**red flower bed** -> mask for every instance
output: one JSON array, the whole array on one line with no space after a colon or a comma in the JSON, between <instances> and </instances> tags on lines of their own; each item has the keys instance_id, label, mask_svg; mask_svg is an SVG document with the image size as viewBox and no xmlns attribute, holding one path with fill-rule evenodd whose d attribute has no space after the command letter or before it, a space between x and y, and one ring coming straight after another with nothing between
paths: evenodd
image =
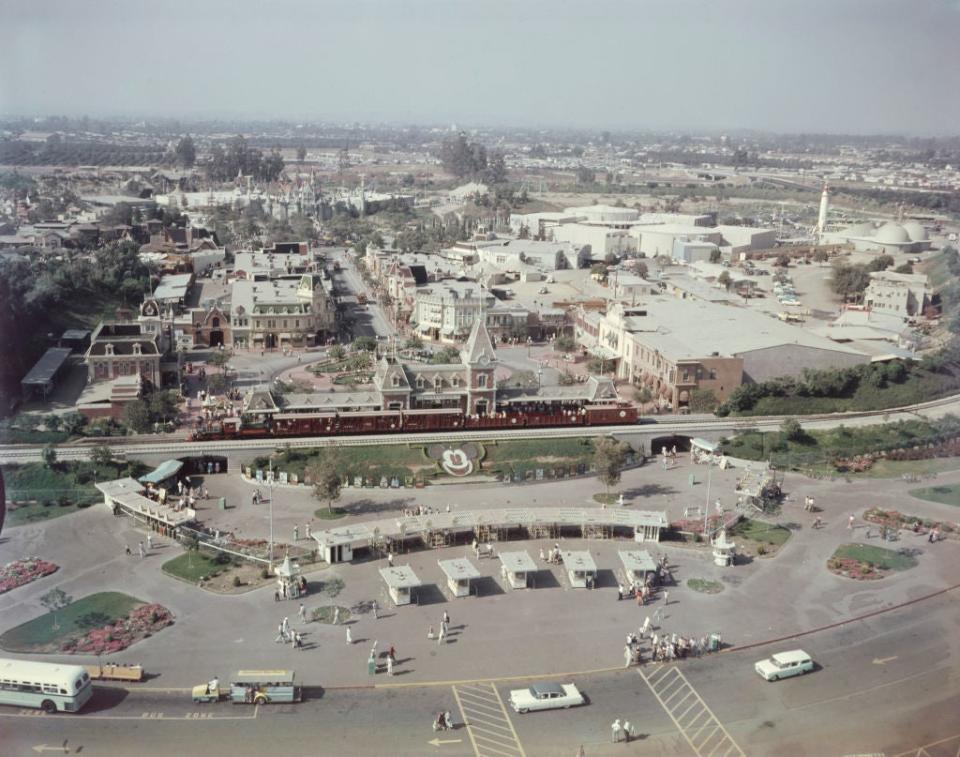
<instances>
[{"instance_id":1,"label":"red flower bed","mask_svg":"<svg viewBox=\"0 0 960 757\"><path fill-rule=\"evenodd\" d=\"M871 580L883 578L886 572L881 570L870 564L851 558L832 558L828 563L828 568L834 573L858 580Z\"/></svg>"},{"instance_id":2,"label":"red flower bed","mask_svg":"<svg viewBox=\"0 0 960 757\"><path fill-rule=\"evenodd\" d=\"M158 604L147 604L134 609L129 615L86 633L82 636L68 639L61 644L60 650L68 653L107 654L120 651L173 623L173 617L169 610Z\"/></svg>"},{"instance_id":3,"label":"red flower bed","mask_svg":"<svg viewBox=\"0 0 960 757\"><path fill-rule=\"evenodd\" d=\"M42 577L52 574L58 570L59 566L35 557L31 557L11 562L0 569L0 594L22 586Z\"/></svg>"}]
</instances>

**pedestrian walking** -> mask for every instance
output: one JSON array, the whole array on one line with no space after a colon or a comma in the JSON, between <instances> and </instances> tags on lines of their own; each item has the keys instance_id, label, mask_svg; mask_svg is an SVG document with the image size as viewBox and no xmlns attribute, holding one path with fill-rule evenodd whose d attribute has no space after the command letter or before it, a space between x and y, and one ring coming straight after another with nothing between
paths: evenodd
<instances>
[{"instance_id":1,"label":"pedestrian walking","mask_svg":"<svg viewBox=\"0 0 960 757\"><path fill-rule=\"evenodd\" d=\"M346 627L346 642L348 645L352 645L353 643L352 635L350 627Z\"/></svg>"},{"instance_id":2,"label":"pedestrian walking","mask_svg":"<svg viewBox=\"0 0 960 757\"><path fill-rule=\"evenodd\" d=\"M622 600L623 598L624 593L624 589L623 585L618 583L618 601Z\"/></svg>"},{"instance_id":3,"label":"pedestrian walking","mask_svg":"<svg viewBox=\"0 0 960 757\"><path fill-rule=\"evenodd\" d=\"M281 627L285 636L289 632L289 621L288 617L284 617L281 623Z\"/></svg>"},{"instance_id":4,"label":"pedestrian walking","mask_svg":"<svg viewBox=\"0 0 960 757\"><path fill-rule=\"evenodd\" d=\"M293 538L295 542L299 540L299 527L300 526L296 525L293 528Z\"/></svg>"},{"instance_id":5,"label":"pedestrian walking","mask_svg":"<svg viewBox=\"0 0 960 757\"><path fill-rule=\"evenodd\" d=\"M388 566L392 568L393 566L394 568L394 557L392 552L388 552Z\"/></svg>"},{"instance_id":6,"label":"pedestrian walking","mask_svg":"<svg viewBox=\"0 0 960 757\"><path fill-rule=\"evenodd\" d=\"M377 601L374 599L371 604L371 608L374 615L375 619L379 619L378 611L379 607Z\"/></svg>"},{"instance_id":7,"label":"pedestrian walking","mask_svg":"<svg viewBox=\"0 0 960 757\"><path fill-rule=\"evenodd\" d=\"M308 522L306 525L305 523L305 539L310 541L311 537L311 526Z\"/></svg>"},{"instance_id":8,"label":"pedestrian walking","mask_svg":"<svg viewBox=\"0 0 960 757\"><path fill-rule=\"evenodd\" d=\"M129 545L125 545L125 554L127 555L131 555L132 557L132 551Z\"/></svg>"},{"instance_id":9,"label":"pedestrian walking","mask_svg":"<svg viewBox=\"0 0 960 757\"><path fill-rule=\"evenodd\" d=\"M586 757L586 756L583 745L581 744L578 749L576 756L577 757Z\"/></svg>"},{"instance_id":10,"label":"pedestrian walking","mask_svg":"<svg viewBox=\"0 0 960 757\"><path fill-rule=\"evenodd\" d=\"M386 659L387 674L393 677L393 667L394 663L392 658L388 655Z\"/></svg>"},{"instance_id":11,"label":"pedestrian walking","mask_svg":"<svg viewBox=\"0 0 960 757\"><path fill-rule=\"evenodd\" d=\"M340 609L339 607L335 607L332 624L335 625L339 624Z\"/></svg>"},{"instance_id":12,"label":"pedestrian walking","mask_svg":"<svg viewBox=\"0 0 960 757\"><path fill-rule=\"evenodd\" d=\"M300 602L298 610L298 617L301 622L306 622L307 619L306 614L306 609L304 604Z\"/></svg>"},{"instance_id":13,"label":"pedestrian walking","mask_svg":"<svg viewBox=\"0 0 960 757\"><path fill-rule=\"evenodd\" d=\"M435 637L435 635L434 630L432 626L428 626L428 639L432 641Z\"/></svg>"},{"instance_id":14,"label":"pedestrian walking","mask_svg":"<svg viewBox=\"0 0 960 757\"><path fill-rule=\"evenodd\" d=\"M644 604L644 596L642 592L638 592L636 595L637 605L638 607L642 607Z\"/></svg>"},{"instance_id":15,"label":"pedestrian walking","mask_svg":"<svg viewBox=\"0 0 960 757\"><path fill-rule=\"evenodd\" d=\"M396 658L395 649L393 645L391 645L388 650L387 654L389 658L393 658L395 662Z\"/></svg>"},{"instance_id":16,"label":"pedestrian walking","mask_svg":"<svg viewBox=\"0 0 960 757\"><path fill-rule=\"evenodd\" d=\"M847 528L851 531L854 527L855 517L854 515L850 515L848 520L848 524Z\"/></svg>"},{"instance_id":17,"label":"pedestrian walking","mask_svg":"<svg viewBox=\"0 0 960 757\"><path fill-rule=\"evenodd\" d=\"M665 590L663 594L664 604L666 606L669 602L669 592Z\"/></svg>"},{"instance_id":18,"label":"pedestrian walking","mask_svg":"<svg viewBox=\"0 0 960 757\"><path fill-rule=\"evenodd\" d=\"M275 643L279 643L285 641L286 637L285 631L282 623L278 625L278 634L275 639Z\"/></svg>"},{"instance_id":19,"label":"pedestrian walking","mask_svg":"<svg viewBox=\"0 0 960 757\"><path fill-rule=\"evenodd\" d=\"M302 651L302 635L298 632L294 632L295 644L295 648Z\"/></svg>"},{"instance_id":20,"label":"pedestrian walking","mask_svg":"<svg viewBox=\"0 0 960 757\"><path fill-rule=\"evenodd\" d=\"M646 616L643 624L640 630L640 634L641 638L645 637L648 632L649 632L651 623L649 616Z\"/></svg>"},{"instance_id":21,"label":"pedestrian walking","mask_svg":"<svg viewBox=\"0 0 960 757\"><path fill-rule=\"evenodd\" d=\"M611 725L611 741L614 743L620 742L621 734L622 726L618 717Z\"/></svg>"},{"instance_id":22,"label":"pedestrian walking","mask_svg":"<svg viewBox=\"0 0 960 757\"><path fill-rule=\"evenodd\" d=\"M147 549L150 550L153 548L153 544L152 535L151 533L148 533L146 538L147 544Z\"/></svg>"},{"instance_id":23,"label":"pedestrian walking","mask_svg":"<svg viewBox=\"0 0 960 757\"><path fill-rule=\"evenodd\" d=\"M450 618L446 610L445 612L444 610L442 618L442 622L446 625L448 625L450 621Z\"/></svg>"},{"instance_id":24,"label":"pedestrian walking","mask_svg":"<svg viewBox=\"0 0 960 757\"><path fill-rule=\"evenodd\" d=\"M632 660L632 651L629 645L626 645L624 649L624 655L625 661L624 668L630 667Z\"/></svg>"},{"instance_id":25,"label":"pedestrian walking","mask_svg":"<svg viewBox=\"0 0 960 757\"><path fill-rule=\"evenodd\" d=\"M624 720L623 727L623 734L625 743L629 743L632 737L632 727L629 721Z\"/></svg>"},{"instance_id":26,"label":"pedestrian walking","mask_svg":"<svg viewBox=\"0 0 960 757\"><path fill-rule=\"evenodd\" d=\"M441 623L440 630L438 636L438 645L443 643L445 636L445 625Z\"/></svg>"},{"instance_id":27,"label":"pedestrian walking","mask_svg":"<svg viewBox=\"0 0 960 757\"><path fill-rule=\"evenodd\" d=\"M653 623L659 627L662 620L662 609L658 608L654 613L653 618Z\"/></svg>"},{"instance_id":28,"label":"pedestrian walking","mask_svg":"<svg viewBox=\"0 0 960 757\"><path fill-rule=\"evenodd\" d=\"M138 544L139 557L142 558L146 555L145 554L144 545L142 541L141 540Z\"/></svg>"}]
</instances>

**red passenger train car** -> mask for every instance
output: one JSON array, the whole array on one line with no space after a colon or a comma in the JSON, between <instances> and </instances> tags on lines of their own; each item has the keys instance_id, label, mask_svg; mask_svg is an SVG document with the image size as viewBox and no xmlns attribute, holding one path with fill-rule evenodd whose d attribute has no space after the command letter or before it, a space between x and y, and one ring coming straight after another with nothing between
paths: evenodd
<instances>
[{"instance_id":1,"label":"red passenger train car","mask_svg":"<svg viewBox=\"0 0 960 757\"><path fill-rule=\"evenodd\" d=\"M230 418L200 426L188 437L194 441L255 438L270 438L432 432L471 430L623 425L636 424L639 418L637 408L626 403L564 408L559 406L528 407L522 410L505 409L490 416L470 416L457 409L429 409L303 413L276 413L255 424L246 424L238 418Z\"/></svg>"}]
</instances>

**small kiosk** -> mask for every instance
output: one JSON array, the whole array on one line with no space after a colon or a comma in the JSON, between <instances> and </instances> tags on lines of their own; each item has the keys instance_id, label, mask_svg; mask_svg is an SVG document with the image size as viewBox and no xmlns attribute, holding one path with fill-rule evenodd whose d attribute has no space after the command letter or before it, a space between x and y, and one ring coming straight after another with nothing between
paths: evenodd
<instances>
[{"instance_id":1,"label":"small kiosk","mask_svg":"<svg viewBox=\"0 0 960 757\"><path fill-rule=\"evenodd\" d=\"M396 606L411 604L412 590L423 584L410 566L398 566L393 567L381 568L380 573L387 585L388 593Z\"/></svg>"},{"instance_id":2,"label":"small kiosk","mask_svg":"<svg viewBox=\"0 0 960 757\"><path fill-rule=\"evenodd\" d=\"M528 587L528 578L529 574L537 572L538 568L536 564L526 551L514 551L510 552L500 552L499 557L501 561L501 574L513 589L522 589Z\"/></svg>"},{"instance_id":3,"label":"small kiosk","mask_svg":"<svg viewBox=\"0 0 960 757\"><path fill-rule=\"evenodd\" d=\"M630 586L646 586L647 576L656 571L656 563L647 550L625 550L618 553L624 568L627 580Z\"/></svg>"},{"instance_id":4,"label":"small kiosk","mask_svg":"<svg viewBox=\"0 0 960 757\"><path fill-rule=\"evenodd\" d=\"M596 580L597 568L589 551L561 551L561 558L568 575L571 588L592 588Z\"/></svg>"},{"instance_id":5,"label":"small kiosk","mask_svg":"<svg viewBox=\"0 0 960 757\"><path fill-rule=\"evenodd\" d=\"M457 558L448 560L439 560L438 564L447 578L447 585L454 597L464 597L470 595L470 581L481 576L479 570L465 558Z\"/></svg>"},{"instance_id":6,"label":"small kiosk","mask_svg":"<svg viewBox=\"0 0 960 757\"><path fill-rule=\"evenodd\" d=\"M714 564L720 567L728 567L734 564L735 560L735 550L736 546L734 542L728 540L727 536L726 529L721 529L713 541L713 552Z\"/></svg>"},{"instance_id":7,"label":"small kiosk","mask_svg":"<svg viewBox=\"0 0 960 757\"><path fill-rule=\"evenodd\" d=\"M295 599L300 597L301 593L301 588L304 584L301 575L301 569L299 564L291 561L289 555L286 555L282 563L276 568L275 573L277 577L277 590L279 597L289 599Z\"/></svg>"}]
</instances>

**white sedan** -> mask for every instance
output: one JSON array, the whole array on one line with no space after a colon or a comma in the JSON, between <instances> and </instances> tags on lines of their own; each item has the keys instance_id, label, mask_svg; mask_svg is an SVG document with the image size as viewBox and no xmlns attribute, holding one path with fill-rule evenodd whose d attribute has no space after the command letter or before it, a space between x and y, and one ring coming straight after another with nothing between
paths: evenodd
<instances>
[{"instance_id":1,"label":"white sedan","mask_svg":"<svg viewBox=\"0 0 960 757\"><path fill-rule=\"evenodd\" d=\"M510 691L510 703L515 712L522 713L533 710L541 710L567 708L584 704L585 700L574 684L562 684L555 682L542 682L533 684L528 688L514 690Z\"/></svg>"}]
</instances>

